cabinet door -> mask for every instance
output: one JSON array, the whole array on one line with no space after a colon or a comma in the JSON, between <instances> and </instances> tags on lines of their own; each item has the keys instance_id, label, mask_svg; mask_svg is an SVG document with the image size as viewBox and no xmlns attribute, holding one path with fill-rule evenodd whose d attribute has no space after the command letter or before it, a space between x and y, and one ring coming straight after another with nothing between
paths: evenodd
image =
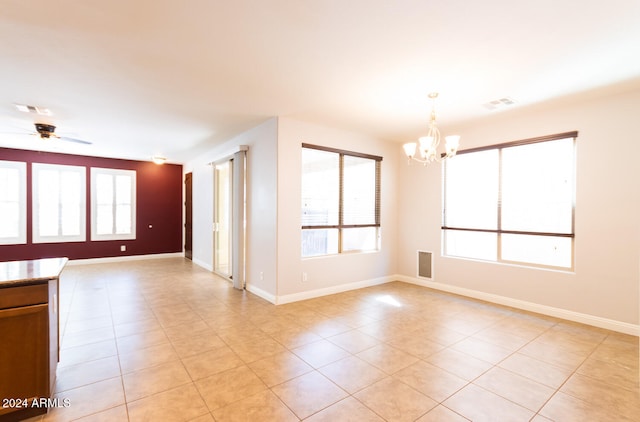
<instances>
[{"instance_id":1,"label":"cabinet door","mask_svg":"<svg viewBox=\"0 0 640 422\"><path fill-rule=\"evenodd\" d=\"M0 398L30 399L38 397L48 397L49 393L48 379L49 371L48 354L49 350L48 331L48 304L34 305L0 310ZM16 409L0 409L0 416Z\"/></svg>"}]
</instances>

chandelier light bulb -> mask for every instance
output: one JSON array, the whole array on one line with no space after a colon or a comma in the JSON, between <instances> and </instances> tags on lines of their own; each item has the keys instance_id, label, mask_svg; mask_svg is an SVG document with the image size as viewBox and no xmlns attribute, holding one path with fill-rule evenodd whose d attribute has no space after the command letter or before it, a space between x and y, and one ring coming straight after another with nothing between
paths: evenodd
<instances>
[{"instance_id":1,"label":"chandelier light bulb","mask_svg":"<svg viewBox=\"0 0 640 422\"><path fill-rule=\"evenodd\" d=\"M417 145L415 142L410 142L412 143L407 143L403 145L404 150L407 157L411 159L411 158L415 156Z\"/></svg>"}]
</instances>

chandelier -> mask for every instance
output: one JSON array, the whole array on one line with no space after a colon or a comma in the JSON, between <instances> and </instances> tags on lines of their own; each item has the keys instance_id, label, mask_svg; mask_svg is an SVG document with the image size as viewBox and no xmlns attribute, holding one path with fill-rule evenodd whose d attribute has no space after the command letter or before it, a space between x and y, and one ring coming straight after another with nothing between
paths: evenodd
<instances>
[{"instance_id":1,"label":"chandelier","mask_svg":"<svg viewBox=\"0 0 640 422\"><path fill-rule=\"evenodd\" d=\"M447 158L455 156L458 149L460 136L456 135L445 136L445 153L438 154L437 150L441 140L441 136L436 124L435 101L438 96L437 92L429 93L428 97L432 100L432 108L429 123L429 127L427 135L419 138L418 143L414 142L407 143L403 145L404 151L408 158L410 163L413 160L422 163L426 165L435 161L439 162ZM415 156L418 149L419 151L419 156Z\"/></svg>"}]
</instances>

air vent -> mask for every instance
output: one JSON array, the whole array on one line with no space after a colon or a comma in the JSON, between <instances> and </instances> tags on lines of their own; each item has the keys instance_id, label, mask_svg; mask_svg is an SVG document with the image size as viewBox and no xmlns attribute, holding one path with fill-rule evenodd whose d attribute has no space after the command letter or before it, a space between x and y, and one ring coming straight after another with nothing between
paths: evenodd
<instances>
[{"instance_id":1,"label":"air vent","mask_svg":"<svg viewBox=\"0 0 640 422\"><path fill-rule=\"evenodd\" d=\"M418 277L428 279L433 279L433 253L428 251L423 251L417 250L417 273Z\"/></svg>"},{"instance_id":2,"label":"air vent","mask_svg":"<svg viewBox=\"0 0 640 422\"><path fill-rule=\"evenodd\" d=\"M501 109L514 105L516 102L513 98L509 97L506 97L488 102L482 105L487 109L490 110L496 110Z\"/></svg>"},{"instance_id":3,"label":"air vent","mask_svg":"<svg viewBox=\"0 0 640 422\"><path fill-rule=\"evenodd\" d=\"M19 111L27 113L37 114L43 116L48 116L52 115L52 112L47 108L29 105L17 104L15 104L15 106Z\"/></svg>"}]
</instances>

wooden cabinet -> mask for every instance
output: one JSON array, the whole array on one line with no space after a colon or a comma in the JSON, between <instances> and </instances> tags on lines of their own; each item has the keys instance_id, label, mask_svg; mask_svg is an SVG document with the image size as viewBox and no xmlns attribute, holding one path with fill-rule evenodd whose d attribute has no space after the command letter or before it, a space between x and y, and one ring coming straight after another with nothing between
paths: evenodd
<instances>
[{"instance_id":1,"label":"wooden cabinet","mask_svg":"<svg viewBox=\"0 0 640 422\"><path fill-rule=\"evenodd\" d=\"M45 279L28 279L32 284L21 284L15 281L11 283L0 281L0 422L17 421L48 412L46 405L40 407L41 399L51 398L59 354L58 279L59 270L55 278ZM4 263L0 263L0 270Z\"/></svg>"}]
</instances>

